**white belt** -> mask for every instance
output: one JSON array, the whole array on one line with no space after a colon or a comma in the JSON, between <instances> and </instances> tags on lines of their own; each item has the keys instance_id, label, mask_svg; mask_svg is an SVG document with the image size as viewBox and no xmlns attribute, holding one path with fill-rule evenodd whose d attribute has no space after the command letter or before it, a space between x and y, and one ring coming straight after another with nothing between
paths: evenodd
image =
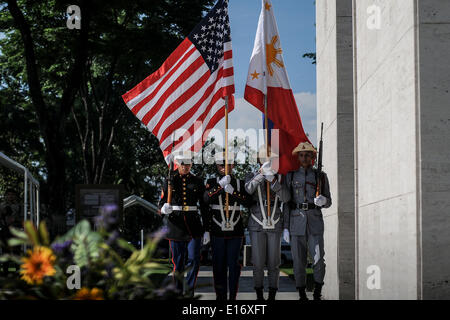
<instances>
[{"instance_id":1,"label":"white belt","mask_svg":"<svg viewBox=\"0 0 450 320\"><path fill-rule=\"evenodd\" d=\"M175 211L197 211L197 206L172 206L172 209Z\"/></svg>"},{"instance_id":2,"label":"white belt","mask_svg":"<svg viewBox=\"0 0 450 320\"><path fill-rule=\"evenodd\" d=\"M211 209L217 210L226 209L226 206L225 205L221 206L216 204L212 204L211 206L210 204ZM240 206L234 205L232 206L228 206L229 210L238 210L238 211L240 210Z\"/></svg>"},{"instance_id":3,"label":"white belt","mask_svg":"<svg viewBox=\"0 0 450 320\"><path fill-rule=\"evenodd\" d=\"M225 216L224 211L224 207L226 210L226 206L223 205L222 196L223 195L219 195L219 201L218 210L220 210L222 221L220 222L214 217L211 219L220 227L221 227L222 231L232 231L234 230L234 226L237 224L240 219L240 215L239 213L238 218L234 221L234 217L236 210L240 210L240 206L238 206L236 202L235 202L233 206L229 206L227 207L232 208L232 212L230 217L227 219ZM211 207L213 206L212 204Z\"/></svg>"},{"instance_id":4,"label":"white belt","mask_svg":"<svg viewBox=\"0 0 450 320\"><path fill-rule=\"evenodd\" d=\"M274 220L274 216L276 212L279 197L276 194L275 200L273 206L272 213L269 218L268 216L267 218L265 207L266 209L266 207L263 202L262 198L262 194L260 186L258 184L258 198L263 221L260 221L252 212L251 216L255 221L263 227L263 229L274 229L276 224L279 222L280 218L279 216L276 220Z\"/></svg>"}]
</instances>

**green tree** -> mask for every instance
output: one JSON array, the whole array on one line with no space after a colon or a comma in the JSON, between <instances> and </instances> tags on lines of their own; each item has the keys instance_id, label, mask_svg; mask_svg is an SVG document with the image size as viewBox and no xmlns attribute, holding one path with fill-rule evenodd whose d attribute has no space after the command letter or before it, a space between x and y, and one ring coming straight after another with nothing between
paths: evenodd
<instances>
[{"instance_id":1,"label":"green tree","mask_svg":"<svg viewBox=\"0 0 450 320\"><path fill-rule=\"evenodd\" d=\"M81 29L67 29L66 24L67 2L56 0L43 2L18 0L0 1L0 62L0 83L1 119L12 112L9 130L2 126L1 138L17 139L16 143L4 142L3 148L22 162L36 167L43 184L43 201L49 204L52 214L62 216L71 204L75 183L123 183L131 193L148 193L157 186L159 180L152 177L163 167L162 160L156 139L143 129L136 118L129 112L121 99L121 95L158 68L167 57L200 20L212 2L211 0L192 0L90 1L84 0L72 1L81 8ZM60 217L58 234L63 231L63 219Z\"/></svg>"}]
</instances>

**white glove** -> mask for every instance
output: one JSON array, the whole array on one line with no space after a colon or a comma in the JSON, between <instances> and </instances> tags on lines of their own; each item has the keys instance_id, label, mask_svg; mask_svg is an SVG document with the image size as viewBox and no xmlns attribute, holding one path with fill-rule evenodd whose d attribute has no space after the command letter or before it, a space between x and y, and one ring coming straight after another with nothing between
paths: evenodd
<instances>
[{"instance_id":1,"label":"white glove","mask_svg":"<svg viewBox=\"0 0 450 320\"><path fill-rule=\"evenodd\" d=\"M226 184L224 188L225 192L226 192L230 194L233 194L234 188L231 184L227 184L227 186Z\"/></svg>"},{"instance_id":2,"label":"white glove","mask_svg":"<svg viewBox=\"0 0 450 320\"><path fill-rule=\"evenodd\" d=\"M167 214L167 215L172 213L173 211L173 210L172 206L168 203L164 203L164 204L161 209L161 213L163 214Z\"/></svg>"},{"instance_id":3,"label":"white glove","mask_svg":"<svg viewBox=\"0 0 450 320\"><path fill-rule=\"evenodd\" d=\"M270 161L266 161L261 167L260 171L264 176L267 181L272 182L275 177L276 171L272 169L270 165Z\"/></svg>"},{"instance_id":4,"label":"white glove","mask_svg":"<svg viewBox=\"0 0 450 320\"><path fill-rule=\"evenodd\" d=\"M226 185L230 184L231 180L231 179L230 175L228 175L224 176L219 182L219 184L223 189Z\"/></svg>"},{"instance_id":5,"label":"white glove","mask_svg":"<svg viewBox=\"0 0 450 320\"><path fill-rule=\"evenodd\" d=\"M290 243L290 237L288 229L284 229L283 234L283 238L285 242Z\"/></svg>"},{"instance_id":6,"label":"white glove","mask_svg":"<svg viewBox=\"0 0 450 320\"><path fill-rule=\"evenodd\" d=\"M314 203L316 206L320 206L320 207L324 206L327 202L327 198L322 195L317 196L319 197L314 198Z\"/></svg>"},{"instance_id":7,"label":"white glove","mask_svg":"<svg viewBox=\"0 0 450 320\"><path fill-rule=\"evenodd\" d=\"M271 169L271 166L270 161L266 161L266 163L265 161L261 167L261 171L264 171L268 169Z\"/></svg>"},{"instance_id":8,"label":"white glove","mask_svg":"<svg viewBox=\"0 0 450 320\"><path fill-rule=\"evenodd\" d=\"M209 232L205 232L203 238L203 245L205 245L209 243L210 241L210 234Z\"/></svg>"}]
</instances>

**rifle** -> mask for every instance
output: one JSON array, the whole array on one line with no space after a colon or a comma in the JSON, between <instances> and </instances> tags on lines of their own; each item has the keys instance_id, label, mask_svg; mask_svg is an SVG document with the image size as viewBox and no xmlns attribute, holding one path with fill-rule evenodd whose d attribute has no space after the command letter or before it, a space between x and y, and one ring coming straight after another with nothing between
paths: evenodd
<instances>
[{"instance_id":1,"label":"rifle","mask_svg":"<svg viewBox=\"0 0 450 320\"><path fill-rule=\"evenodd\" d=\"M172 181L173 167L174 165L172 160L169 167L168 182L168 186L167 203L171 204L172 192Z\"/></svg>"},{"instance_id":2,"label":"rifle","mask_svg":"<svg viewBox=\"0 0 450 320\"><path fill-rule=\"evenodd\" d=\"M167 204L171 204L172 194L172 180L174 164L174 159L172 159L169 165L168 184ZM174 145L173 134L172 137L172 144L171 153L173 157L173 155L172 153Z\"/></svg>"},{"instance_id":3,"label":"rifle","mask_svg":"<svg viewBox=\"0 0 450 320\"><path fill-rule=\"evenodd\" d=\"M318 158L317 171L318 179L316 189L316 197L320 195L321 191L321 186L322 176L321 178L322 172L322 165L323 145L323 121L321 124L321 132L319 146L319 153Z\"/></svg>"}]
</instances>

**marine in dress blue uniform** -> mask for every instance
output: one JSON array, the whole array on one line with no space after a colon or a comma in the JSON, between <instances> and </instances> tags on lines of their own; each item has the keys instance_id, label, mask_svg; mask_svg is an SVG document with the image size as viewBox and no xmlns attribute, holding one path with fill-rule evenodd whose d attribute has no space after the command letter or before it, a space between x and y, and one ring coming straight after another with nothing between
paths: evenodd
<instances>
[{"instance_id":1,"label":"marine in dress blue uniform","mask_svg":"<svg viewBox=\"0 0 450 320\"><path fill-rule=\"evenodd\" d=\"M205 205L203 199L205 188L203 180L190 172L193 154L189 150L173 156L178 167L177 172L174 173L172 181L172 199L171 204L167 203L168 186L167 180L164 184L162 196L160 200L160 212L164 216L163 221L168 230L166 237L169 241L173 264L174 264L173 276L177 289L182 293L193 296L200 264L200 257L201 239L204 233L204 229L201 216L206 214ZM186 280L187 288L183 286L183 276L181 273L188 269Z\"/></svg>"}]
</instances>

